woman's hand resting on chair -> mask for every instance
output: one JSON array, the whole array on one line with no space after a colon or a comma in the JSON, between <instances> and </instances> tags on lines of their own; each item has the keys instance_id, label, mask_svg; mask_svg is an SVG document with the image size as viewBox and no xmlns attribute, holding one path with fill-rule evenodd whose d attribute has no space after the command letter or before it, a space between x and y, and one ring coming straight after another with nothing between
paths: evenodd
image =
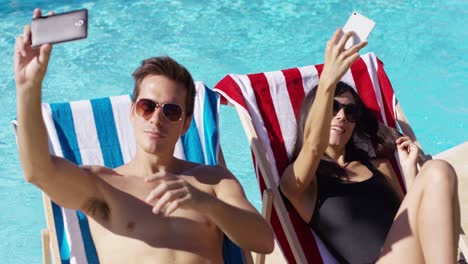
<instances>
[{"instance_id":1,"label":"woman's hand resting on chair","mask_svg":"<svg viewBox=\"0 0 468 264\"><path fill-rule=\"evenodd\" d=\"M413 179L416 175L418 171L417 168L417 164L420 152L419 147L407 136L402 136L396 140L397 150L401 166L404 173L406 177L408 176Z\"/></svg>"}]
</instances>

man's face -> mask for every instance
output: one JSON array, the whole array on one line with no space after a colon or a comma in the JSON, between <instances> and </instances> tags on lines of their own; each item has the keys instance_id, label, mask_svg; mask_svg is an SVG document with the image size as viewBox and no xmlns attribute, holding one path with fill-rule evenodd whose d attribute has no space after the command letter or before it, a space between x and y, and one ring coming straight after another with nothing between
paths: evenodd
<instances>
[{"instance_id":1,"label":"man's face","mask_svg":"<svg viewBox=\"0 0 468 264\"><path fill-rule=\"evenodd\" d=\"M144 78L140 85L140 92L138 97L132 105L131 116L135 132L136 141L137 147L148 153L155 154L167 154L168 151L172 155L176 143L179 137L186 132L190 124L190 120L185 116L185 106L186 90L183 85L175 82L163 76L157 75L151 75ZM164 113L162 104L175 104L182 108L181 120L171 121ZM149 114L142 114L141 109L137 109L138 100L148 99L158 104L155 108L149 108Z\"/></svg>"}]
</instances>

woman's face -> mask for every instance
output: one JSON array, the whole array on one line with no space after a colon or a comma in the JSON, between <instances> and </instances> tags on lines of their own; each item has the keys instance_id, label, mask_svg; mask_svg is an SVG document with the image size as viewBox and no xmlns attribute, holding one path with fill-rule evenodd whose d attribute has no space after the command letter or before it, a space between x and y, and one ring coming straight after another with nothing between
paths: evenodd
<instances>
[{"instance_id":1,"label":"woman's face","mask_svg":"<svg viewBox=\"0 0 468 264\"><path fill-rule=\"evenodd\" d=\"M334 103L335 105L331 125L329 145L334 146L345 146L350 139L353 133L356 123L350 118L351 120L348 119L345 113L345 108L356 104L355 100L351 92L348 91L334 98L335 102ZM335 111L339 108L338 112ZM348 117L351 115L348 113Z\"/></svg>"}]
</instances>

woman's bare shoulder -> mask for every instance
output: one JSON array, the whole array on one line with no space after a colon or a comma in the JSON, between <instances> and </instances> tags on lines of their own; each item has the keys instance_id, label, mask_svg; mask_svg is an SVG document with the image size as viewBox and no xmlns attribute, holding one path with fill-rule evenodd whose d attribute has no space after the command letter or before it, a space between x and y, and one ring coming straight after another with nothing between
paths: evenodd
<instances>
[{"instance_id":1,"label":"woman's bare shoulder","mask_svg":"<svg viewBox=\"0 0 468 264\"><path fill-rule=\"evenodd\" d=\"M374 167L378 169L386 178L392 179L395 177L395 173L389 161L390 160L379 158L374 158L370 160L370 161Z\"/></svg>"},{"instance_id":2,"label":"woman's bare shoulder","mask_svg":"<svg viewBox=\"0 0 468 264\"><path fill-rule=\"evenodd\" d=\"M371 163L376 167L378 168L380 166L390 166L390 164L388 160L387 159L379 158L373 158L369 160L371 161Z\"/></svg>"}]
</instances>

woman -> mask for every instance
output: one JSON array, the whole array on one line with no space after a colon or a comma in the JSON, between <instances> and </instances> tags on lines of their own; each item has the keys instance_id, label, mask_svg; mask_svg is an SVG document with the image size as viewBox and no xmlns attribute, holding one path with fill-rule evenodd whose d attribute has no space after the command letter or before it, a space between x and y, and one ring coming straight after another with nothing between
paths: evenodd
<instances>
[{"instance_id":1,"label":"woman","mask_svg":"<svg viewBox=\"0 0 468 264\"><path fill-rule=\"evenodd\" d=\"M364 42L344 51L344 46L351 34L343 34L339 28L326 45L324 68L317 88L306 97L299 120L297 141L294 162L289 165L282 176L280 186L282 192L295 208L304 221L308 223L319 235L338 260L343 263L455 263L458 238L458 203L455 172L448 163L438 160L427 161L418 172L417 163L419 148L406 136L399 137L397 132L379 123L369 110L362 103L358 96L351 87L339 81L355 60L359 58L358 51L368 43ZM408 193L404 196L394 172L388 161L396 148L398 152L401 168L407 182ZM369 146L373 146L376 158L369 158Z\"/></svg>"}]
</instances>

